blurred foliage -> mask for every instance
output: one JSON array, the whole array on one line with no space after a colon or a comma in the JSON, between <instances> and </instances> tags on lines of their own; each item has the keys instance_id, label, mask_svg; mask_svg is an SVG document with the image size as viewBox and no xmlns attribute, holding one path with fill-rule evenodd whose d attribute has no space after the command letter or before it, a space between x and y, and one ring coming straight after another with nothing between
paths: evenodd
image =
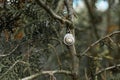
<instances>
[{"instance_id":1,"label":"blurred foliage","mask_svg":"<svg viewBox=\"0 0 120 80\"><path fill-rule=\"evenodd\" d=\"M5 0L1 0L0 3L0 80L18 80L44 70L55 70L59 69L70 70L71 72L72 68L71 69L72 62L71 57L67 48L63 43L63 38L66 33L66 24L62 23L57 20L53 19L48 13L35 2L35 0L11 0L9 1ZM74 12L74 14L78 17L74 17L73 24L74 22L75 30L76 41L75 45L78 56L79 55L89 46L96 41L95 32L92 30L96 27L99 38L100 37L104 36L109 33L120 30L120 11L119 6L120 8L120 3L116 3L108 4L112 6L106 11L104 12L97 11L97 10L93 4L94 0L91 0L89 7L93 9L92 13L95 19L91 19L89 14L90 14L87 7L86 7L79 12ZM86 56L79 58L80 62L80 68L79 72L80 80L109 80L118 78L119 79L120 70L118 67L116 70L112 69L113 70L106 71L96 76L94 76L96 72L104 68L119 64L120 62L120 38L119 34L117 34L109 38L103 40L96 45L92 47L91 48L87 53L88 55L92 56L97 59L95 60L94 60ZM64 0L43 0L47 6L48 4L52 10L63 18L67 18L66 17L63 1L64 3ZM59 80L73 80L70 76L62 74L56 74L55 77ZM33 80L42 80L42 79L46 80L50 79L48 75L42 75Z\"/></svg>"}]
</instances>

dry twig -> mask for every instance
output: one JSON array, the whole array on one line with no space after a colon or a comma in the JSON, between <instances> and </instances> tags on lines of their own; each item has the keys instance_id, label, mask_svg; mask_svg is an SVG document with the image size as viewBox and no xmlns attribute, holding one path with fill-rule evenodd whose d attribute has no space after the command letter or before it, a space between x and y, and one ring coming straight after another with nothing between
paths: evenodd
<instances>
[{"instance_id":1,"label":"dry twig","mask_svg":"<svg viewBox=\"0 0 120 80\"><path fill-rule=\"evenodd\" d=\"M45 75L46 74L50 75L59 74L65 74L69 75L73 74L69 71L63 70L55 70L51 71L43 71L39 73L34 74L30 76L26 77L20 80L32 80L37 77L41 75Z\"/></svg>"},{"instance_id":2,"label":"dry twig","mask_svg":"<svg viewBox=\"0 0 120 80\"><path fill-rule=\"evenodd\" d=\"M19 47L19 43L13 50L12 48L12 51L7 54L0 55L0 57L5 57L11 55L14 51L15 53L15 50Z\"/></svg>"},{"instance_id":3,"label":"dry twig","mask_svg":"<svg viewBox=\"0 0 120 80\"><path fill-rule=\"evenodd\" d=\"M49 44L47 45L52 48L54 51L57 58L58 64L61 70L61 68L62 64L57 52L57 51L53 45Z\"/></svg>"},{"instance_id":4,"label":"dry twig","mask_svg":"<svg viewBox=\"0 0 120 80\"><path fill-rule=\"evenodd\" d=\"M104 37L103 37L92 44L80 55L82 56L86 56L86 54L91 48L99 43L109 37L109 38L114 35L117 34L119 34L120 32L120 31L116 31L112 33L107 35Z\"/></svg>"},{"instance_id":5,"label":"dry twig","mask_svg":"<svg viewBox=\"0 0 120 80\"><path fill-rule=\"evenodd\" d=\"M120 64L116 64L118 65L108 67L104 69L99 70L95 75L98 75L105 71L106 71L118 68L119 66L120 68Z\"/></svg>"}]
</instances>

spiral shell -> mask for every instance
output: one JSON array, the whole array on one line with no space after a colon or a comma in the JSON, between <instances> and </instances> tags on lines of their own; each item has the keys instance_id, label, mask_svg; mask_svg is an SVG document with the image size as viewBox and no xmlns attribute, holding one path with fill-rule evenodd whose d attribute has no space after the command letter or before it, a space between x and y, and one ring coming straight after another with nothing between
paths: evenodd
<instances>
[{"instance_id":1,"label":"spiral shell","mask_svg":"<svg viewBox=\"0 0 120 80\"><path fill-rule=\"evenodd\" d=\"M75 42L74 36L70 33L67 33L64 37L64 43L67 45L73 45Z\"/></svg>"}]
</instances>

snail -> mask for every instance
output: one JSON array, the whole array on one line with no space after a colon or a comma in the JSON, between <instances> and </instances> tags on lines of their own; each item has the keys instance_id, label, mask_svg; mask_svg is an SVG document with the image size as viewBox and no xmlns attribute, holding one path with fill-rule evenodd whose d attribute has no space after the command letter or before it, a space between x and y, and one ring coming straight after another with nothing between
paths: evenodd
<instances>
[{"instance_id":1,"label":"snail","mask_svg":"<svg viewBox=\"0 0 120 80\"><path fill-rule=\"evenodd\" d=\"M67 45L73 45L75 42L74 36L70 33L67 33L64 37L64 43Z\"/></svg>"}]
</instances>

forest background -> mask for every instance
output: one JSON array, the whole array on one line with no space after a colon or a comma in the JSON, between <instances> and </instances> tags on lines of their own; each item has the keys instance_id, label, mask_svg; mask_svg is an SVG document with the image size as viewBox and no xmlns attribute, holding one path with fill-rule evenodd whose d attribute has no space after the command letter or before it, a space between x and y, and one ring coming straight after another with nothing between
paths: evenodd
<instances>
[{"instance_id":1,"label":"forest background","mask_svg":"<svg viewBox=\"0 0 120 80\"><path fill-rule=\"evenodd\" d=\"M120 1L118 0L60 0L0 0L0 80L119 80L120 78L120 21ZM71 34L74 35L70 37L75 38L75 43L71 42L71 45L65 44L64 37L67 34ZM99 3L102 1L101 5Z\"/></svg>"}]
</instances>

